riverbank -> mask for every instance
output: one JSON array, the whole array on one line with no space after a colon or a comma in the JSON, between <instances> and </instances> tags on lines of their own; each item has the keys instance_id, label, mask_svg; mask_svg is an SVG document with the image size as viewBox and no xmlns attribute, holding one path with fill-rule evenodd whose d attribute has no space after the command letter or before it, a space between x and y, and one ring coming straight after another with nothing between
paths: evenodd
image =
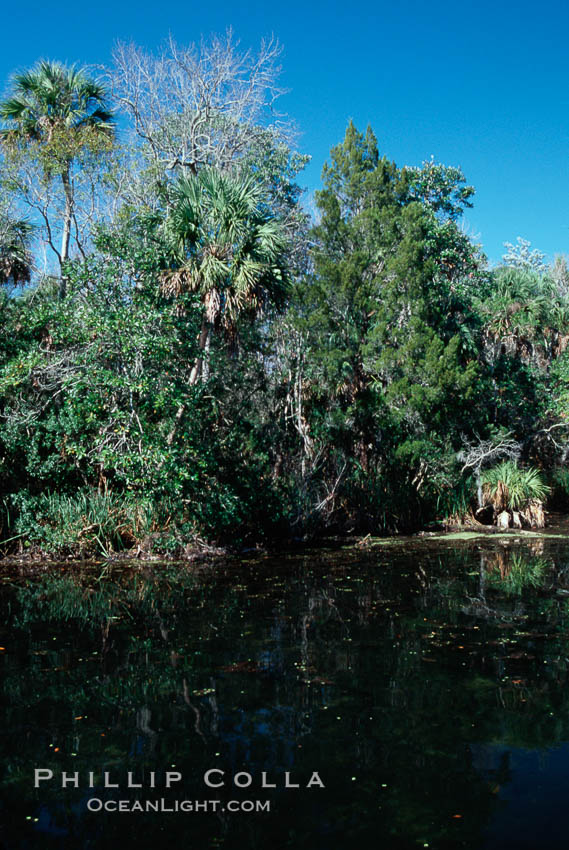
<instances>
[{"instance_id":1,"label":"riverbank","mask_svg":"<svg viewBox=\"0 0 569 850\"><path fill-rule=\"evenodd\" d=\"M414 534L385 536L335 536L314 538L281 540L268 544L241 548L210 545L203 541L195 541L171 551L153 550L151 546L139 546L114 552L83 553L76 551L46 550L37 545L29 546L20 545L17 549L0 555L0 566L21 565L36 565L43 568L52 565L102 563L137 563L201 564L253 557L270 557L285 553L319 550L324 551L365 551L380 547L412 547L420 550L427 543L454 543L479 540L511 542L556 539L569 539L569 514L551 513L549 524L542 530L511 529L501 530L492 526L481 526L474 530L470 526L458 527L447 530L422 530Z\"/></svg>"}]
</instances>

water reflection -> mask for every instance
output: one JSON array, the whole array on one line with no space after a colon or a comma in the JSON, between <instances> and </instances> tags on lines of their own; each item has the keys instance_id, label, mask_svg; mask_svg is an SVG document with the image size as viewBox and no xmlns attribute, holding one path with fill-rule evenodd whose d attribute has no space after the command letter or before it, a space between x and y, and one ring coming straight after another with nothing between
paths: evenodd
<instances>
[{"instance_id":1,"label":"water reflection","mask_svg":"<svg viewBox=\"0 0 569 850\"><path fill-rule=\"evenodd\" d=\"M4 772L3 844L16 848L154 847L166 835L172 845L234 848L344 848L354 839L363 848L529 848L527 822L539 823L548 810L549 764L555 764L556 787L569 792L564 773L569 737L567 547L562 541L507 546L486 541L459 545L425 543L420 549L369 553L321 553L213 567L151 566L64 568L36 575L29 583L11 573L3 574L0 601L8 628L1 632L4 711L1 741ZM128 770L145 783L169 769L183 773L183 786L168 790L96 789L98 798L220 799L270 799L271 813L111 814L86 812L86 801L95 794L82 781L91 770L100 778L105 770L125 785ZM251 789L204 789L202 774L210 768L253 775ZM33 768L80 773L82 787L33 786ZM283 788L285 771L302 787L317 770L327 788ZM555 747L555 757L542 765L535 755ZM569 829L560 825L558 846L567 846ZM259 788L263 771L278 788ZM519 791L522 772L528 783Z\"/></svg>"}]
</instances>

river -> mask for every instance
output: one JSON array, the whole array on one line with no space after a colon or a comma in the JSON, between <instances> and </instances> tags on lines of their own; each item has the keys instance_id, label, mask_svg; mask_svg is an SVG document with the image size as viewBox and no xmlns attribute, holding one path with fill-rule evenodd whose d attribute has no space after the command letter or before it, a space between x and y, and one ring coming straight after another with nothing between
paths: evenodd
<instances>
[{"instance_id":1,"label":"river","mask_svg":"<svg viewBox=\"0 0 569 850\"><path fill-rule=\"evenodd\" d=\"M409 541L363 548L325 549L204 564L111 564L4 566L0 572L2 703L2 790L0 846L6 850L96 850L104 848L301 848L406 850L410 848L521 850L541 847L546 831L548 848L569 847L569 826L564 807L569 796L569 542L566 538L488 538Z\"/></svg>"}]
</instances>

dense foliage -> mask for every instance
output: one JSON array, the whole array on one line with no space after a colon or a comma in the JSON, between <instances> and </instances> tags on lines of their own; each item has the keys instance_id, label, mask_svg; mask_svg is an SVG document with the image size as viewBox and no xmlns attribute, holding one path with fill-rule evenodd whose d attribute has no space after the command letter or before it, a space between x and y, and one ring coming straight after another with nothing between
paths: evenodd
<instances>
[{"instance_id":1,"label":"dense foliage","mask_svg":"<svg viewBox=\"0 0 569 850\"><path fill-rule=\"evenodd\" d=\"M502 267L490 270L481 249L461 229L460 218L475 194L459 169L433 162L401 167L381 156L373 130L360 133L352 124L324 167L316 222L310 228L297 180L307 158L297 153L285 127L269 123L263 104L275 97L272 50L240 66L233 45L217 42L194 61L193 74L205 82L234 64L250 72L250 88L235 85L241 99L224 102L204 85L204 104L157 97L182 57L173 44L170 58L120 53L107 87L84 72L45 62L14 80L12 94L0 106L4 124L0 178L0 468L1 534L6 546L30 546L61 553L183 551L197 542L241 545L324 532L382 533L414 529L435 519L474 512L505 465L539 484L538 492L566 498L569 486L565 465L569 451L569 272L561 258L550 269L524 239L509 247ZM149 89L129 99L131 63L143 63Z\"/></svg>"}]
</instances>

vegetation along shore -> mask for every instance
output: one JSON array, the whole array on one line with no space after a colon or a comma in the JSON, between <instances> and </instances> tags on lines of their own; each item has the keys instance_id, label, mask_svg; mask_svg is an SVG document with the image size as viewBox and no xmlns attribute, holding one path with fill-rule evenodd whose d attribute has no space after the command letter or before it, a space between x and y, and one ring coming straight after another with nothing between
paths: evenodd
<instances>
[{"instance_id":1,"label":"vegetation along shore","mask_svg":"<svg viewBox=\"0 0 569 850\"><path fill-rule=\"evenodd\" d=\"M113 67L96 71L45 60L12 78L0 106L0 549L3 557L183 556L195 552L284 545L285 541L354 536L362 540L444 526L521 532L544 528L548 510L565 511L569 502L569 267L561 255L551 264L523 238L507 245L502 265L493 267L460 222L475 195L460 168L433 161L402 166L384 157L373 129L349 125L324 165L312 215L302 193L302 171L310 156L298 150L293 123L275 116L279 46L266 42L257 54L241 53L229 35L190 49L171 44L159 55L129 45L116 48Z\"/></svg>"}]
</instances>

